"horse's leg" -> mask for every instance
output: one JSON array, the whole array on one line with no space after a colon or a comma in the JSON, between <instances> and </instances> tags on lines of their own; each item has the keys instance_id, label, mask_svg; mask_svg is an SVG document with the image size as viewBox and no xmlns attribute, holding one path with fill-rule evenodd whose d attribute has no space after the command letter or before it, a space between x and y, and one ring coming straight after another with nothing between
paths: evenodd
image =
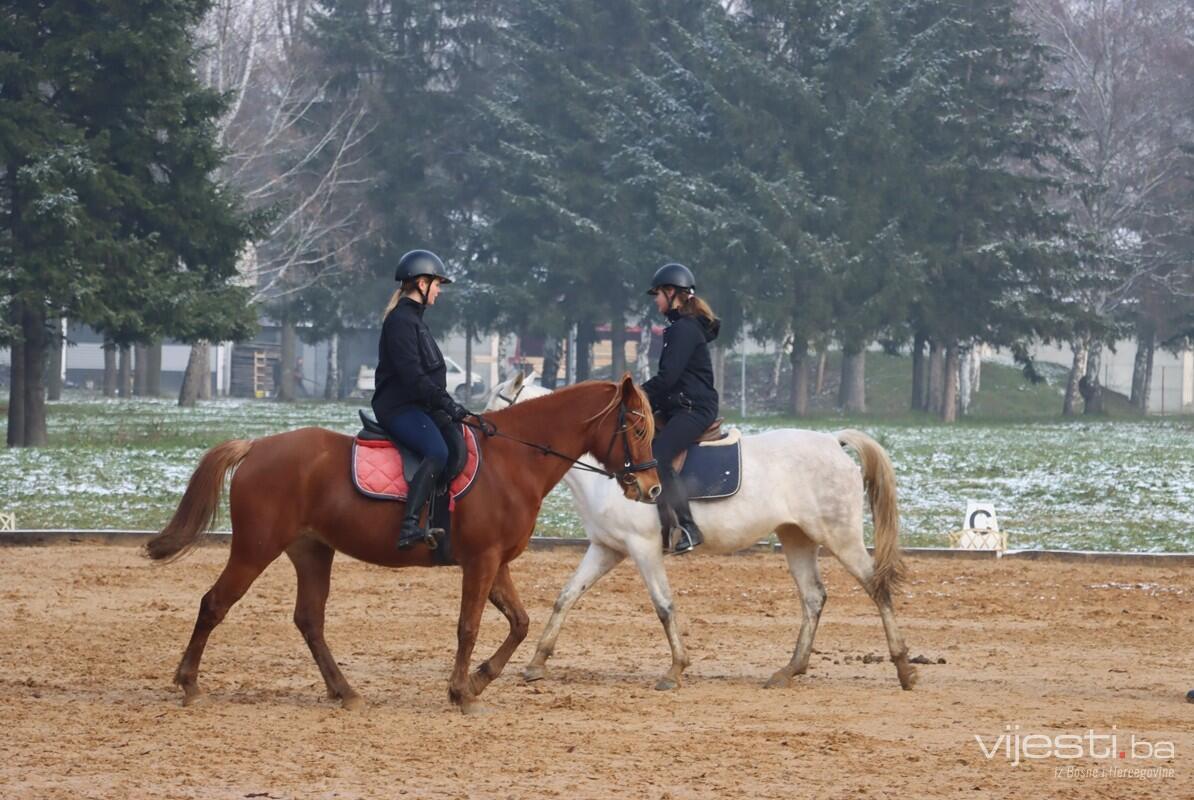
<instances>
[{"instance_id":1,"label":"horse's leg","mask_svg":"<svg viewBox=\"0 0 1194 800\"><path fill-rule=\"evenodd\" d=\"M304 537L291 544L286 553L294 565L297 578L297 594L294 615L295 624L303 636L325 681L328 697L340 700L343 708L353 710L363 706L363 700L351 687L341 672L324 638L325 609L329 591L331 569L335 553L334 549L320 541Z\"/></svg>"},{"instance_id":2,"label":"horse's leg","mask_svg":"<svg viewBox=\"0 0 1194 800\"><path fill-rule=\"evenodd\" d=\"M908 663L908 651L896 624L890 597L870 595L877 605L883 624L889 648L890 657L896 668L901 687L906 690L911 690L917 681L917 673L915 667ZM873 560L864 547L861 529L825 543L852 576L854 576L869 594L870 579L873 572Z\"/></svg>"},{"instance_id":3,"label":"horse's leg","mask_svg":"<svg viewBox=\"0 0 1194 800\"><path fill-rule=\"evenodd\" d=\"M501 564L489 594L489 599L501 612L509 622L510 628L509 634L492 656L480 665L470 678L470 687L474 696L479 696L489 684L501 674L513 653L526 637L529 626L529 618L518 596L509 572L508 564Z\"/></svg>"},{"instance_id":4,"label":"horse's leg","mask_svg":"<svg viewBox=\"0 0 1194 800\"><path fill-rule=\"evenodd\" d=\"M551 656L567 613L585 592L624 558L625 554L591 541L589 547L577 568L561 591L554 605L551 616L542 633L532 660L524 669L522 673L524 679L529 682L544 678L546 660Z\"/></svg>"},{"instance_id":5,"label":"horse's leg","mask_svg":"<svg viewBox=\"0 0 1194 800\"><path fill-rule=\"evenodd\" d=\"M462 579L461 608L458 623L458 647L449 685L449 699L466 714L481 713L485 710L477 701L471 687L469 672L470 659L475 645L484 608L490 591L501 565L500 554L495 551L482 553L462 564Z\"/></svg>"},{"instance_id":6,"label":"horse's leg","mask_svg":"<svg viewBox=\"0 0 1194 800\"><path fill-rule=\"evenodd\" d=\"M196 623L190 640L174 677L174 681L184 692L183 706L190 705L201 697L201 692L196 681L200 662L209 634L223 619L229 610L244 594L253 582L277 555L263 561L243 559L234 545L228 562L213 586L202 598Z\"/></svg>"},{"instance_id":7,"label":"horse's leg","mask_svg":"<svg viewBox=\"0 0 1194 800\"><path fill-rule=\"evenodd\" d=\"M672 662L668 671L655 685L656 690L670 690L679 687L683 672L690 664L680 633L669 584L664 566L662 552L657 540L631 536L627 542L630 553L649 593L654 607L662 625L671 651Z\"/></svg>"},{"instance_id":8,"label":"horse's leg","mask_svg":"<svg viewBox=\"0 0 1194 800\"><path fill-rule=\"evenodd\" d=\"M775 672L765 684L766 688L788 687L793 676L807 672L814 639L826 597L826 591L822 582L817 562L817 545L798 527L789 525L777 530L791 574L801 596L802 622L794 652L788 664Z\"/></svg>"}]
</instances>

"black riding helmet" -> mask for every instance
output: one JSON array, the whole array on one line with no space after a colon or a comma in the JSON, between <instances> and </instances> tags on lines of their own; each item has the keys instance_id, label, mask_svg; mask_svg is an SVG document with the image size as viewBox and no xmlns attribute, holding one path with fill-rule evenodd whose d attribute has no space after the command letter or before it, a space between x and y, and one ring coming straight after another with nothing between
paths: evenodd
<instances>
[{"instance_id":1,"label":"black riding helmet","mask_svg":"<svg viewBox=\"0 0 1194 800\"><path fill-rule=\"evenodd\" d=\"M651 287L646 293L654 296L663 286L671 286L691 292L695 290L695 279L691 269L679 263L668 263L658 269L652 278Z\"/></svg>"},{"instance_id":2,"label":"black riding helmet","mask_svg":"<svg viewBox=\"0 0 1194 800\"><path fill-rule=\"evenodd\" d=\"M449 284L453 281L448 277L446 269L441 259L432 252L425 250L413 250L404 254L399 261L395 275L395 281L402 282L422 276L431 276L439 278L443 284Z\"/></svg>"}]
</instances>

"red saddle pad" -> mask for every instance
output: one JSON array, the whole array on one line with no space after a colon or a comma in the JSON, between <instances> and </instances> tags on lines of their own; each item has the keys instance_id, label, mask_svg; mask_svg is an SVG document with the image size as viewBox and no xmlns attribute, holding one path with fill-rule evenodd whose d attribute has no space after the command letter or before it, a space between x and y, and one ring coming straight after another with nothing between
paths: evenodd
<instances>
[{"instance_id":1,"label":"red saddle pad","mask_svg":"<svg viewBox=\"0 0 1194 800\"><path fill-rule=\"evenodd\" d=\"M354 438L351 461L352 480L356 489L366 496L378 499L405 501L408 494L408 486L403 473L403 465L400 453L389 441ZM480 467L480 453L475 434L472 428L464 427L463 431L467 454L465 467L449 486L450 500L450 509L454 509L455 501L466 494L473 484Z\"/></svg>"}]
</instances>

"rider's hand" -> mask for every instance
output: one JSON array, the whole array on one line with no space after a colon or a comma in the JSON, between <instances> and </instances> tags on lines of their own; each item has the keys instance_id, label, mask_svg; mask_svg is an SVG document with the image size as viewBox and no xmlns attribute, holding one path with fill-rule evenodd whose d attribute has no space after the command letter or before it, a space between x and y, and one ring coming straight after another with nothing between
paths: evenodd
<instances>
[{"instance_id":1,"label":"rider's hand","mask_svg":"<svg viewBox=\"0 0 1194 800\"><path fill-rule=\"evenodd\" d=\"M497 433L497 429L496 425L478 413L472 415L476 420L479 427L486 436L493 436Z\"/></svg>"}]
</instances>

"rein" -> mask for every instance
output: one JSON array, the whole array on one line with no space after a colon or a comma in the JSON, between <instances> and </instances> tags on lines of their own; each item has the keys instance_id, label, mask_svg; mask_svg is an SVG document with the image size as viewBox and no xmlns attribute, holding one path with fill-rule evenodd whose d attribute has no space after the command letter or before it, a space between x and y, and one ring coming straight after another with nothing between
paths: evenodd
<instances>
[{"instance_id":1,"label":"rein","mask_svg":"<svg viewBox=\"0 0 1194 800\"><path fill-rule=\"evenodd\" d=\"M627 434L630 427L626 424L627 410L624 401L619 404L618 429L612 434L605 461L608 461L618 435L622 434L625 457L623 469L612 471L580 461L543 444L529 441L501 432L495 424L479 415L474 415L479 422L461 421L465 425L481 431L487 436L506 439L539 451L543 455L550 455L567 461L575 468L601 475L607 478L615 479L626 485L634 483L634 473L651 469L657 466L657 460L653 459L637 464L630 461L630 448ZM522 386L512 399L508 399L499 393L498 397L512 405L522 390ZM630 412L638 414L642 412Z\"/></svg>"}]
</instances>

